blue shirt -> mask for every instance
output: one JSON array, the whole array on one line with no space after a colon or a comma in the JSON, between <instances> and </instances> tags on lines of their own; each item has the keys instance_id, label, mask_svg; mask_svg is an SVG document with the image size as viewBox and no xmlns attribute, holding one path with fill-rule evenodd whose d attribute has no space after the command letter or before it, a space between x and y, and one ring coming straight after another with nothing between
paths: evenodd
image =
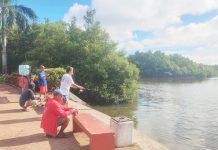
<instances>
[{"instance_id":1,"label":"blue shirt","mask_svg":"<svg viewBox=\"0 0 218 150\"><path fill-rule=\"evenodd\" d=\"M39 86L42 86L47 85L46 74L44 71L39 71L38 74L39 82Z\"/></svg>"}]
</instances>

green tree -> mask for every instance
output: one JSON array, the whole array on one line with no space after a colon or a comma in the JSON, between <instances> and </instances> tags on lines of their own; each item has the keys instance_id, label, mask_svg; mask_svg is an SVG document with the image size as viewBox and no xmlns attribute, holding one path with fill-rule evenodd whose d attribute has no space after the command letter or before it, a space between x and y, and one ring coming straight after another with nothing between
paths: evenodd
<instances>
[{"instance_id":1,"label":"green tree","mask_svg":"<svg viewBox=\"0 0 218 150\"><path fill-rule=\"evenodd\" d=\"M76 18L73 19L71 23L67 24L62 22L48 22L40 24L33 24L30 29L20 33L18 29L10 30L9 45L8 44L9 52L10 66L15 72L18 64L22 63L29 64L33 69L42 64L50 68L72 66L75 68L75 73L74 80L88 89L79 95L84 97L89 102L105 104L118 103L127 102L134 99L136 95L136 91L138 75L138 70L135 65L131 64L124 56L116 52L116 43L112 41L108 33L100 27L100 23L95 21L93 16L89 14L86 18L93 18L88 20L92 20L87 22L85 30L81 29L76 26Z\"/></svg>"},{"instance_id":2,"label":"green tree","mask_svg":"<svg viewBox=\"0 0 218 150\"><path fill-rule=\"evenodd\" d=\"M163 77L184 78L204 78L214 76L216 76L218 72L217 68L214 66L210 66L199 64L196 63L187 58L177 54L171 55L167 55L159 51L153 52L150 51L145 53L141 52L137 52L133 55L128 56L129 61L133 63L140 69L140 73L141 77Z\"/></svg>"},{"instance_id":3,"label":"green tree","mask_svg":"<svg viewBox=\"0 0 218 150\"><path fill-rule=\"evenodd\" d=\"M1 11L0 15L1 19L1 32L2 50L2 73L6 73L8 72L7 63L7 30L15 26L20 29L22 30L28 27L29 27L29 19L34 20L38 19L37 18L37 17L33 10L22 5L13 5L14 0L0 0L0 7Z\"/></svg>"}]
</instances>

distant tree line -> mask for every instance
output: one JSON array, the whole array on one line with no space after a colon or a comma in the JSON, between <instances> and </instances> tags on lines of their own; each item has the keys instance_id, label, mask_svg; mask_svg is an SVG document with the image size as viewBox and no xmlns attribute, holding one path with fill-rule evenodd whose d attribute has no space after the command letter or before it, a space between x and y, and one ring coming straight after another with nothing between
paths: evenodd
<instances>
[{"instance_id":1,"label":"distant tree line","mask_svg":"<svg viewBox=\"0 0 218 150\"><path fill-rule=\"evenodd\" d=\"M181 78L194 78L201 79L209 77L217 76L218 74L218 66L212 66L200 64L198 64L187 58L177 54L169 55L167 55L162 52L158 51L154 52L149 51L147 52L137 52L133 55L130 55L128 58L130 62L134 64L139 68L140 72L140 76L145 78L146 77L160 77Z\"/></svg>"}]
</instances>

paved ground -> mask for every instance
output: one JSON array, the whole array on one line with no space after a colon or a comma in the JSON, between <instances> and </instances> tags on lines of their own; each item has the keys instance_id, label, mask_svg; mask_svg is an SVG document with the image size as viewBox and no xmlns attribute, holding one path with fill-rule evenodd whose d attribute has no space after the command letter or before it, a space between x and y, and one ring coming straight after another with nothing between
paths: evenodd
<instances>
[{"instance_id":1,"label":"paved ground","mask_svg":"<svg viewBox=\"0 0 218 150\"><path fill-rule=\"evenodd\" d=\"M44 134L40 126L40 122L43 108L37 108L31 109L27 112L22 112L19 106L18 101L20 95L20 91L13 87L8 85L0 84L0 150L87 150L89 143L89 138L83 133L72 133L72 122L65 131L70 135L69 138L61 139L49 139L45 138ZM133 140L135 144L130 147L120 148L116 148L116 150L168 150L158 143L146 137L143 137L134 130L134 135ZM81 100L71 94L73 101L69 103L71 105L79 110L79 113L84 112L90 113L100 120L109 125L110 117L102 113L92 109L81 103Z\"/></svg>"}]
</instances>

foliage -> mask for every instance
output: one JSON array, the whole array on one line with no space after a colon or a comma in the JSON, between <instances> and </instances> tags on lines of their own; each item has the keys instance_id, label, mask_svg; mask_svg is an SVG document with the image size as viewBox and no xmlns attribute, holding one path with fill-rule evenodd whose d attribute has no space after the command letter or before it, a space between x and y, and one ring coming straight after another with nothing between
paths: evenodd
<instances>
[{"instance_id":1,"label":"foliage","mask_svg":"<svg viewBox=\"0 0 218 150\"><path fill-rule=\"evenodd\" d=\"M47 75L48 73L49 77L47 78L48 86L48 90L51 91L55 89L60 87L60 82L61 76L65 73L65 69L63 68L46 68L45 71ZM36 71L35 69L34 74L32 74L32 78L33 78L35 83L38 85L38 81L37 70Z\"/></svg>"},{"instance_id":2,"label":"foliage","mask_svg":"<svg viewBox=\"0 0 218 150\"><path fill-rule=\"evenodd\" d=\"M67 66L71 66L75 68L75 73L74 78L75 82L82 85L88 89L80 95L88 101L92 101L103 104L119 103L126 102L134 99L136 94L136 85L138 77L138 70L135 65L129 63L125 57L116 52L116 44L110 38L109 34L102 29L99 22L94 21L94 17L95 11L89 10L84 18L86 22L85 30L81 29L76 26L76 18L73 19L71 23L67 24L62 22L51 23L50 21L43 24L35 24L31 26L31 28L21 32L15 29L10 31L8 50L9 48L9 65L10 71L17 71L18 64L29 64L34 71L42 64L47 68L52 68L61 67L60 70L51 69L53 70L46 69L46 72L51 75L48 79L49 87L54 87L51 89L58 87L59 83L59 77L64 72L63 68Z\"/></svg>"},{"instance_id":3,"label":"foliage","mask_svg":"<svg viewBox=\"0 0 218 150\"><path fill-rule=\"evenodd\" d=\"M140 70L140 75L143 77L161 77L182 78L204 78L208 77L217 76L218 74L218 68L215 66L209 66L195 63L189 59L177 54L171 55L167 55L159 51L153 52L153 53L149 51L149 52L145 53L141 52L137 52L133 55L129 56L129 61L135 64Z\"/></svg>"},{"instance_id":4,"label":"foliage","mask_svg":"<svg viewBox=\"0 0 218 150\"><path fill-rule=\"evenodd\" d=\"M18 80L19 75L18 74L14 74L6 75L5 73L4 81L5 83L19 87L19 84L17 78Z\"/></svg>"},{"instance_id":5,"label":"foliage","mask_svg":"<svg viewBox=\"0 0 218 150\"><path fill-rule=\"evenodd\" d=\"M87 86L85 86L89 89L93 89L89 92L84 94L89 94L88 98L89 97L93 97L91 98L94 99L99 103L104 104L117 103L121 103L129 101L134 100L136 92L138 75L139 71L138 70L134 65L129 63L126 59L116 55L109 55L103 59L97 64L95 64L90 66L92 71L89 74L88 78L88 82L86 82Z\"/></svg>"},{"instance_id":6,"label":"foliage","mask_svg":"<svg viewBox=\"0 0 218 150\"><path fill-rule=\"evenodd\" d=\"M15 28L20 31L24 30L29 28L29 23L32 19L34 22L37 18L36 14L34 12L31 8L26 7L22 5L17 5L16 6L15 1L9 0L1 0L0 3L0 8L1 12L0 14L0 18L1 24L0 22L1 30L1 35L2 53L2 73L6 73L8 72L7 57L7 40L8 34L7 34L11 29Z\"/></svg>"},{"instance_id":7,"label":"foliage","mask_svg":"<svg viewBox=\"0 0 218 150\"><path fill-rule=\"evenodd\" d=\"M0 83L1 83L5 82L5 79L6 75L4 74L0 74Z\"/></svg>"}]
</instances>

